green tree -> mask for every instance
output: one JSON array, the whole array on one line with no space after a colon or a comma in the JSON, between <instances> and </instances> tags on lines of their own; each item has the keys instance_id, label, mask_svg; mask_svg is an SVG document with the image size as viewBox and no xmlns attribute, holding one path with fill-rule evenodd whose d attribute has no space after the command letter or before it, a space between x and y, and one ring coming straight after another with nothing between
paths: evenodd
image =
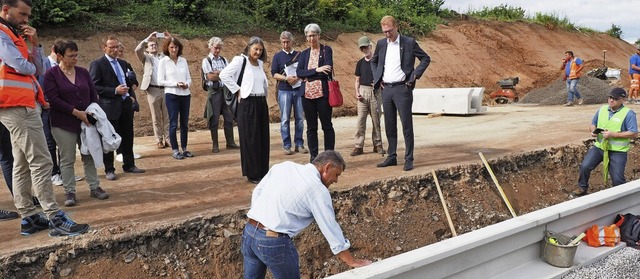
<instances>
[{"instance_id":1,"label":"green tree","mask_svg":"<svg viewBox=\"0 0 640 279\"><path fill-rule=\"evenodd\" d=\"M636 47L640 47L640 38L638 38L635 42Z\"/></svg>"},{"instance_id":2,"label":"green tree","mask_svg":"<svg viewBox=\"0 0 640 279\"><path fill-rule=\"evenodd\" d=\"M318 14L316 14L318 4L318 0L256 0L256 14L260 17L272 23L276 28L283 29L301 29L307 24L318 20Z\"/></svg>"},{"instance_id":3,"label":"green tree","mask_svg":"<svg viewBox=\"0 0 640 279\"><path fill-rule=\"evenodd\" d=\"M621 37L623 33L621 27L612 23L612 24L611 28L604 32L607 34L615 38L621 39Z\"/></svg>"}]
</instances>

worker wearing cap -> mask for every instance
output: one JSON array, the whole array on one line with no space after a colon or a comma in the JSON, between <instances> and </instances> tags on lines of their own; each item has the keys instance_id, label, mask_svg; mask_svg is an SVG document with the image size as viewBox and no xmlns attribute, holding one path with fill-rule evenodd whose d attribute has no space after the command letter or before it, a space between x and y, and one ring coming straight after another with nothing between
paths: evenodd
<instances>
[{"instance_id":1,"label":"worker wearing cap","mask_svg":"<svg viewBox=\"0 0 640 279\"><path fill-rule=\"evenodd\" d=\"M631 83L629 91L629 97L631 103L636 102L640 102L637 98L640 91L640 43L636 47L636 53L630 57L630 61L629 74L631 78Z\"/></svg>"},{"instance_id":2,"label":"worker wearing cap","mask_svg":"<svg viewBox=\"0 0 640 279\"><path fill-rule=\"evenodd\" d=\"M355 148L349 155L354 156L364 154L363 150L365 138L367 116L370 115L372 120L372 132L373 152L376 153L384 154L382 143L380 124L381 110L381 95L380 90L374 90L373 85L373 75L370 62L373 54L372 49L372 44L370 40L367 36L362 36L358 41L359 49L365 56L358 61L355 70L355 96L357 100L357 131L355 135Z\"/></svg>"},{"instance_id":3,"label":"worker wearing cap","mask_svg":"<svg viewBox=\"0 0 640 279\"><path fill-rule=\"evenodd\" d=\"M591 136L597 138L593 147L591 147L585 156L579 168L579 173L578 188L572 194L575 196L581 196L587 194L589 184L588 184L591 171L604 161L603 168L603 172L605 183L610 174L613 186L617 186L626 182L624 175L625 168L627 160L627 153L630 147L630 140L638 136L638 129L636 115L634 111L623 105L623 103L628 94L621 88L615 88L609 93L608 100L608 104L601 107L593 118L590 128Z\"/></svg>"}]
</instances>

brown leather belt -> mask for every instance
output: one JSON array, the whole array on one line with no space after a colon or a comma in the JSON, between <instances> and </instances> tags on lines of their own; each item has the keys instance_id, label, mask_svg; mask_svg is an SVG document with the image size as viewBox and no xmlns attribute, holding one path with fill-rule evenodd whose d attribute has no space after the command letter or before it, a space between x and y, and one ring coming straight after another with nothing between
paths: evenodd
<instances>
[{"instance_id":1,"label":"brown leather belt","mask_svg":"<svg viewBox=\"0 0 640 279\"><path fill-rule=\"evenodd\" d=\"M258 228L259 229L265 230L267 238L268 237L288 237L288 235L283 233L279 233L268 229L262 224L254 219L248 218L248 223Z\"/></svg>"}]
</instances>

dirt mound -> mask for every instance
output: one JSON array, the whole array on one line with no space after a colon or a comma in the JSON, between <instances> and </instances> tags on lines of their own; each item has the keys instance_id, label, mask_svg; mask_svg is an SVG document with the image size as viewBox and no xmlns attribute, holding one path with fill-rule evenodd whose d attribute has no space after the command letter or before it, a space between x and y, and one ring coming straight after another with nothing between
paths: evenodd
<instances>
[{"instance_id":1,"label":"dirt mound","mask_svg":"<svg viewBox=\"0 0 640 279\"><path fill-rule=\"evenodd\" d=\"M553 82L545 87L532 90L526 96L521 99L520 103L535 103L543 105L557 105L566 103L567 99L567 94L566 83L562 78L558 78ZM607 95L613 87L607 82L591 76L585 76L580 79L577 88L582 97L584 104L594 104L605 103L607 100Z\"/></svg>"}]
</instances>

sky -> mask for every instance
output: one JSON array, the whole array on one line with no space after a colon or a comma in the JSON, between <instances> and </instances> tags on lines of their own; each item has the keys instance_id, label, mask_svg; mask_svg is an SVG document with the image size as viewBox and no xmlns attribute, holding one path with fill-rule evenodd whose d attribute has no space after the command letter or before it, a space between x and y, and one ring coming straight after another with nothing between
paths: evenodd
<instances>
[{"instance_id":1,"label":"sky","mask_svg":"<svg viewBox=\"0 0 640 279\"><path fill-rule=\"evenodd\" d=\"M447 8L462 13L466 13L470 10L479 10L485 7L494 7L503 4L510 6L523 8L526 12L526 16L533 16L537 12L554 14L562 18L567 17L569 21L578 26L591 28L600 31L606 31L614 24L621 27L623 33L621 38L630 43L633 43L640 38L640 1L636 0L618 0L616 1L606 0L513 0L509 1L505 0L446 0L442 8ZM631 11L635 9L635 14Z\"/></svg>"}]
</instances>

